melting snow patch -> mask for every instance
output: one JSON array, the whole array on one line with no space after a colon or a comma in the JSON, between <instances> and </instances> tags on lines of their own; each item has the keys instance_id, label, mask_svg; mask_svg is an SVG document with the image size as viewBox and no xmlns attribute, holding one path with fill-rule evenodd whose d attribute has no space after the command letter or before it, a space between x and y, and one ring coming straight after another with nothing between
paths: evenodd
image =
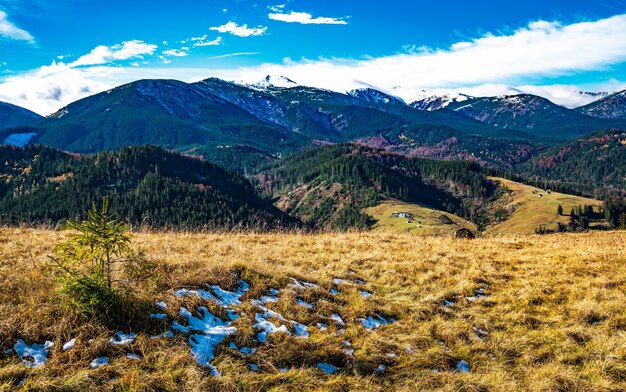
<instances>
[{"instance_id":1,"label":"melting snow patch","mask_svg":"<svg viewBox=\"0 0 626 392\"><path fill-rule=\"evenodd\" d=\"M280 292L277 289L271 288L270 287L269 291L271 295L276 295Z\"/></svg>"},{"instance_id":2,"label":"melting snow patch","mask_svg":"<svg viewBox=\"0 0 626 392\"><path fill-rule=\"evenodd\" d=\"M174 335L172 331L170 330L157 335L150 336L150 339L169 338L173 337Z\"/></svg>"},{"instance_id":3,"label":"melting snow patch","mask_svg":"<svg viewBox=\"0 0 626 392\"><path fill-rule=\"evenodd\" d=\"M229 345L230 348L236 350L245 355L251 355L255 353L256 351L256 349L247 347L243 347L239 349L235 343L231 341Z\"/></svg>"},{"instance_id":4,"label":"melting snow patch","mask_svg":"<svg viewBox=\"0 0 626 392\"><path fill-rule=\"evenodd\" d=\"M307 309L311 309L313 308L313 304L308 303L305 301L301 299L298 299L296 302L298 305L306 307Z\"/></svg>"},{"instance_id":5,"label":"melting snow patch","mask_svg":"<svg viewBox=\"0 0 626 392\"><path fill-rule=\"evenodd\" d=\"M99 357L92 360L90 364L91 368L95 369L109 364L109 360L108 357Z\"/></svg>"},{"instance_id":6,"label":"melting snow patch","mask_svg":"<svg viewBox=\"0 0 626 392\"><path fill-rule=\"evenodd\" d=\"M53 347L54 343L50 341L47 341L43 344L34 344L29 346L21 339L19 339L14 346L14 349L24 364L28 367L37 367L43 365L47 360L48 353L50 348Z\"/></svg>"},{"instance_id":7,"label":"melting snow patch","mask_svg":"<svg viewBox=\"0 0 626 392\"><path fill-rule=\"evenodd\" d=\"M461 360L457 362L456 367L457 371L461 373L469 373L470 371L470 367L469 363L463 360Z\"/></svg>"},{"instance_id":8,"label":"melting snow patch","mask_svg":"<svg viewBox=\"0 0 626 392\"><path fill-rule=\"evenodd\" d=\"M372 296L373 295L372 293L365 290L359 290L359 292L363 298L367 298L366 299Z\"/></svg>"},{"instance_id":9,"label":"melting snow patch","mask_svg":"<svg viewBox=\"0 0 626 392\"><path fill-rule=\"evenodd\" d=\"M262 296L259 300L262 304L266 304L272 302L277 302L279 297L270 295L271 296Z\"/></svg>"},{"instance_id":10,"label":"melting snow patch","mask_svg":"<svg viewBox=\"0 0 626 392\"><path fill-rule=\"evenodd\" d=\"M330 291L332 295L338 295L339 293L339 291L337 289L333 288L331 288Z\"/></svg>"},{"instance_id":11,"label":"melting snow patch","mask_svg":"<svg viewBox=\"0 0 626 392\"><path fill-rule=\"evenodd\" d=\"M127 334L117 331L114 337L110 338L110 343L117 345L125 345L133 343L137 336L137 334L135 333L131 333Z\"/></svg>"},{"instance_id":12,"label":"melting snow patch","mask_svg":"<svg viewBox=\"0 0 626 392\"><path fill-rule=\"evenodd\" d=\"M453 306L455 303L454 301L450 300L444 299L444 306L449 307Z\"/></svg>"},{"instance_id":13,"label":"melting snow patch","mask_svg":"<svg viewBox=\"0 0 626 392\"><path fill-rule=\"evenodd\" d=\"M263 331L258 333L257 338L260 342L265 342L268 334L279 333L281 332L290 333L285 325L278 327L273 323L267 320L268 316L267 312L264 314L260 313L256 313L255 316L256 323L253 326L253 328L261 329Z\"/></svg>"},{"instance_id":14,"label":"melting snow patch","mask_svg":"<svg viewBox=\"0 0 626 392\"><path fill-rule=\"evenodd\" d=\"M328 327L328 325L323 323L317 323L318 328L322 331L327 329Z\"/></svg>"},{"instance_id":15,"label":"melting snow patch","mask_svg":"<svg viewBox=\"0 0 626 392\"><path fill-rule=\"evenodd\" d=\"M381 373L383 372L388 368L384 365L382 364L378 366L375 370L376 373Z\"/></svg>"},{"instance_id":16,"label":"melting snow patch","mask_svg":"<svg viewBox=\"0 0 626 392\"><path fill-rule=\"evenodd\" d=\"M140 355L132 353L127 353L126 356L126 358L134 360L140 360L143 358Z\"/></svg>"},{"instance_id":17,"label":"melting snow patch","mask_svg":"<svg viewBox=\"0 0 626 392\"><path fill-rule=\"evenodd\" d=\"M162 320L166 318L167 316L167 314L162 313L158 313L156 314L150 314L150 317L158 320Z\"/></svg>"},{"instance_id":18,"label":"melting snow patch","mask_svg":"<svg viewBox=\"0 0 626 392\"><path fill-rule=\"evenodd\" d=\"M346 283L346 280L339 278L333 278L333 283L337 284L337 285L341 284Z\"/></svg>"},{"instance_id":19,"label":"melting snow patch","mask_svg":"<svg viewBox=\"0 0 626 392\"><path fill-rule=\"evenodd\" d=\"M330 364L319 362L316 366L322 371L327 374L331 374L335 373L338 369L337 367Z\"/></svg>"},{"instance_id":20,"label":"melting snow patch","mask_svg":"<svg viewBox=\"0 0 626 392\"><path fill-rule=\"evenodd\" d=\"M158 301L154 304L158 307L162 309L167 309L167 307L168 307L166 303L162 301Z\"/></svg>"},{"instance_id":21,"label":"melting snow patch","mask_svg":"<svg viewBox=\"0 0 626 392\"><path fill-rule=\"evenodd\" d=\"M359 279L355 279L354 281L356 284L363 285L365 282L363 280Z\"/></svg>"},{"instance_id":22,"label":"melting snow patch","mask_svg":"<svg viewBox=\"0 0 626 392\"><path fill-rule=\"evenodd\" d=\"M67 342L62 346L62 350L65 351L67 351L73 348L75 348L74 347L76 343L76 339L74 338Z\"/></svg>"},{"instance_id":23,"label":"melting snow patch","mask_svg":"<svg viewBox=\"0 0 626 392\"><path fill-rule=\"evenodd\" d=\"M330 318L336 322L339 326L344 326L345 324L345 323L339 314L335 313L333 313Z\"/></svg>"},{"instance_id":24,"label":"melting snow patch","mask_svg":"<svg viewBox=\"0 0 626 392\"><path fill-rule=\"evenodd\" d=\"M311 288L315 288L319 287L315 284L310 282L304 281L300 281L294 278L289 278L294 282L287 285L290 288L300 290L300 289Z\"/></svg>"},{"instance_id":25,"label":"melting snow patch","mask_svg":"<svg viewBox=\"0 0 626 392\"><path fill-rule=\"evenodd\" d=\"M302 324L295 321L291 321L294 325L295 331L294 335L297 337L307 338L309 337L308 328L307 326Z\"/></svg>"},{"instance_id":26,"label":"melting snow patch","mask_svg":"<svg viewBox=\"0 0 626 392\"><path fill-rule=\"evenodd\" d=\"M252 371L259 371L259 369L258 365L257 365L253 363L249 363L248 366Z\"/></svg>"},{"instance_id":27,"label":"melting snow patch","mask_svg":"<svg viewBox=\"0 0 626 392\"><path fill-rule=\"evenodd\" d=\"M378 314L376 314L375 317L369 316L366 318L359 318L358 320L362 322L363 326L368 329L375 329L381 326L382 325L386 325L395 322L395 320L394 319L388 320L384 318Z\"/></svg>"}]
</instances>

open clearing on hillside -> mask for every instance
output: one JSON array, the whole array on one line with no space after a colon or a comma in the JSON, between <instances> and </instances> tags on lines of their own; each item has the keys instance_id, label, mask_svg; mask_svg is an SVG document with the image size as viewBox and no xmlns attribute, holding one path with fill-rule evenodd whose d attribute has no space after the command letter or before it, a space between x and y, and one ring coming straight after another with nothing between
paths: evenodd
<instances>
[{"instance_id":1,"label":"open clearing on hillside","mask_svg":"<svg viewBox=\"0 0 626 392\"><path fill-rule=\"evenodd\" d=\"M49 390L326 390L522 390L551 391L626 390L626 232L606 232L536 236L507 236L466 240L395 233L333 234L229 234L135 233L134 244L159 265L155 282L140 289L134 315L126 323L107 327L77 315L58 300L55 281L44 269L53 244L66 235L62 232L0 228L0 390L22 387ZM21 349L47 350L44 365L26 368L14 349ZM202 346L212 328L221 326L216 319L225 320L222 340L214 346ZM194 350L198 347L215 347L209 367L201 366ZM214 378L212 366L222 375Z\"/></svg>"},{"instance_id":2,"label":"open clearing on hillside","mask_svg":"<svg viewBox=\"0 0 626 392\"><path fill-rule=\"evenodd\" d=\"M504 207L515 211L506 221L487 228L483 234L487 235L520 234L532 234L540 225L544 225L548 230L556 230L559 222L566 225L569 221L571 208L580 206L589 205L593 206L596 213L602 205L601 201L593 199L544 190L516 182L501 178L490 177L490 179L497 181L508 188L513 192L513 200ZM557 210L559 204L563 206L564 216L557 216Z\"/></svg>"},{"instance_id":3,"label":"open clearing on hillside","mask_svg":"<svg viewBox=\"0 0 626 392\"><path fill-rule=\"evenodd\" d=\"M371 227L375 231L396 231L422 235L452 235L457 230L461 228L467 228L477 233L476 225L455 215L425 206L421 205L408 203L396 200L387 200L376 206L364 209L363 212L368 214L374 218L377 222ZM408 214L400 216L393 213Z\"/></svg>"}]
</instances>

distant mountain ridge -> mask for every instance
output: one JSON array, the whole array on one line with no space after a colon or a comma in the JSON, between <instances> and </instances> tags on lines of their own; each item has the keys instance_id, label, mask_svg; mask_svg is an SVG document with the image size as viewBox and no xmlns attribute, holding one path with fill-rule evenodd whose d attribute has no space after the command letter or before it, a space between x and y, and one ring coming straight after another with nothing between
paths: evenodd
<instances>
[{"instance_id":1,"label":"distant mountain ridge","mask_svg":"<svg viewBox=\"0 0 626 392\"><path fill-rule=\"evenodd\" d=\"M626 90L624 90L619 92L612 94L590 104L584 106L577 109L578 112L591 116L606 119L619 119L626 120Z\"/></svg>"}]
</instances>

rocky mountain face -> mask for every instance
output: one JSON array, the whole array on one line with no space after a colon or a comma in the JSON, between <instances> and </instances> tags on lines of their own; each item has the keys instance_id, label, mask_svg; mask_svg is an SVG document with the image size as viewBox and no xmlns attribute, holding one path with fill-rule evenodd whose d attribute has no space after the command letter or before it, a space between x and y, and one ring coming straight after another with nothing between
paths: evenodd
<instances>
[{"instance_id":1,"label":"rocky mountain face","mask_svg":"<svg viewBox=\"0 0 626 392\"><path fill-rule=\"evenodd\" d=\"M585 106L578 108L577 111L586 115L606 119L619 119L626 120L626 90L614 93L604 98Z\"/></svg>"}]
</instances>

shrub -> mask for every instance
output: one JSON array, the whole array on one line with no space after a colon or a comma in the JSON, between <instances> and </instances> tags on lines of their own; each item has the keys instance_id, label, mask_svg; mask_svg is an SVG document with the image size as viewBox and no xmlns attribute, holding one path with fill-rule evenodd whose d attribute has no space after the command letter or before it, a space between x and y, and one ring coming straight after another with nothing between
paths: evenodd
<instances>
[{"instance_id":1,"label":"shrub","mask_svg":"<svg viewBox=\"0 0 626 392\"><path fill-rule=\"evenodd\" d=\"M59 272L59 279L62 285L61 291L84 313L113 319L121 310L123 304L132 293L131 289L134 284L150 276L153 265L131 249L130 242L129 227L124 223L116 219L115 214L108 213L109 199L105 197L99 210L94 202L85 220L69 220L66 224L66 228L74 231L67 240L55 245L55 255L51 257L53 264Z\"/></svg>"}]
</instances>

